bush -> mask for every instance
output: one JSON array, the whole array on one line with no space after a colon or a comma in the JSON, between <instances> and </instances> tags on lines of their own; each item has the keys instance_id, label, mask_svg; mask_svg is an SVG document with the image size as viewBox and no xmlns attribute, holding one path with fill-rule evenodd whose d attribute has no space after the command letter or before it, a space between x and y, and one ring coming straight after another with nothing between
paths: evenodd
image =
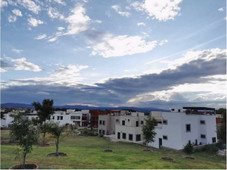
<instances>
[{"instance_id":1,"label":"bush","mask_svg":"<svg viewBox=\"0 0 227 170\"><path fill-rule=\"evenodd\" d=\"M207 144L209 145L204 145L206 146L202 147L202 151L204 151L210 153L216 153L218 151L218 147L214 144Z\"/></svg>"},{"instance_id":2,"label":"bush","mask_svg":"<svg viewBox=\"0 0 227 170\"><path fill-rule=\"evenodd\" d=\"M220 149L224 149L225 147L224 146L224 142L221 140L220 139L216 145L216 147Z\"/></svg>"},{"instance_id":3,"label":"bush","mask_svg":"<svg viewBox=\"0 0 227 170\"><path fill-rule=\"evenodd\" d=\"M189 143L184 147L183 151L187 154L192 154L193 152L193 147L191 143Z\"/></svg>"},{"instance_id":4,"label":"bush","mask_svg":"<svg viewBox=\"0 0 227 170\"><path fill-rule=\"evenodd\" d=\"M98 135L96 131L95 130L91 130L86 128L82 130L81 131L81 135L88 136L97 136Z\"/></svg>"}]
</instances>

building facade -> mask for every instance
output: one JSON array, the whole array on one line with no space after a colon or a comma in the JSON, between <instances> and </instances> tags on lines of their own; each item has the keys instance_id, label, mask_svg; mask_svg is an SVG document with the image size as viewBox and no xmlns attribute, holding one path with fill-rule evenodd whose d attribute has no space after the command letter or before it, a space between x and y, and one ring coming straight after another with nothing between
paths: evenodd
<instances>
[{"instance_id":1,"label":"building facade","mask_svg":"<svg viewBox=\"0 0 227 170\"><path fill-rule=\"evenodd\" d=\"M165 147L179 150L185 148L183 147L189 143L193 145L202 145L216 143L217 141L217 136L216 121L215 110L211 108L202 108L188 107L183 109L185 110L179 109L172 109L171 112L151 112L151 116L157 120L158 120L158 124L155 129L156 134L155 141L148 145L153 147L158 148L162 146Z\"/></svg>"}]
</instances>

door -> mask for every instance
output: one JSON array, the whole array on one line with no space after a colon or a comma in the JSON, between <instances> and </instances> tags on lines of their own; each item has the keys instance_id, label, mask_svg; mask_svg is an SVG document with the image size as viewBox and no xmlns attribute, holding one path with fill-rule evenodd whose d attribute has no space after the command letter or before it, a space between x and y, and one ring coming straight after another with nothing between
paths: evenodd
<instances>
[{"instance_id":1,"label":"door","mask_svg":"<svg viewBox=\"0 0 227 170\"><path fill-rule=\"evenodd\" d=\"M159 138L159 149L162 145L162 138Z\"/></svg>"}]
</instances>

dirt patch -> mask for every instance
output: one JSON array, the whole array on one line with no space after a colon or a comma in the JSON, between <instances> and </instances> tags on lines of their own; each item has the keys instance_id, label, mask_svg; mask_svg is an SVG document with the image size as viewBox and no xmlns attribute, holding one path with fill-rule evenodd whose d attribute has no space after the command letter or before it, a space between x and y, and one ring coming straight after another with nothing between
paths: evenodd
<instances>
[{"instance_id":1,"label":"dirt patch","mask_svg":"<svg viewBox=\"0 0 227 170\"><path fill-rule=\"evenodd\" d=\"M68 155L65 153L59 152L58 154L54 153L50 153L45 156L49 157L64 157Z\"/></svg>"},{"instance_id":2,"label":"dirt patch","mask_svg":"<svg viewBox=\"0 0 227 170\"><path fill-rule=\"evenodd\" d=\"M107 150L104 150L104 152L113 152L113 151L109 149L105 149Z\"/></svg>"},{"instance_id":3,"label":"dirt patch","mask_svg":"<svg viewBox=\"0 0 227 170\"><path fill-rule=\"evenodd\" d=\"M38 169L38 165L34 164L25 164L25 167L22 166L24 165L19 164L21 165L17 165L13 166L10 168L8 169Z\"/></svg>"},{"instance_id":4,"label":"dirt patch","mask_svg":"<svg viewBox=\"0 0 227 170\"><path fill-rule=\"evenodd\" d=\"M171 158L167 157L163 157L160 159L166 161L171 162L176 162Z\"/></svg>"},{"instance_id":5,"label":"dirt patch","mask_svg":"<svg viewBox=\"0 0 227 170\"><path fill-rule=\"evenodd\" d=\"M153 152L149 149L144 149L143 152Z\"/></svg>"},{"instance_id":6,"label":"dirt patch","mask_svg":"<svg viewBox=\"0 0 227 170\"><path fill-rule=\"evenodd\" d=\"M184 157L187 159L194 160L196 158L189 156Z\"/></svg>"}]
</instances>

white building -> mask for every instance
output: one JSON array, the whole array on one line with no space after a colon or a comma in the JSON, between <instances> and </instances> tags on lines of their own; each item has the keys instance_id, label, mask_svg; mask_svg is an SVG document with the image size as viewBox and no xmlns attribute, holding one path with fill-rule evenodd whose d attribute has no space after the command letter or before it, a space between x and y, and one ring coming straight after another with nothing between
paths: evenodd
<instances>
[{"instance_id":1,"label":"white building","mask_svg":"<svg viewBox=\"0 0 227 170\"><path fill-rule=\"evenodd\" d=\"M117 113L113 113L106 115L99 115L99 123L98 128L99 134L104 135L110 135L117 140L138 143L142 143L143 136L142 135L142 126L144 123L146 116L144 116L144 113L138 112L134 112L123 110L121 112Z\"/></svg>"},{"instance_id":2,"label":"white building","mask_svg":"<svg viewBox=\"0 0 227 170\"><path fill-rule=\"evenodd\" d=\"M155 130L156 134L157 133L155 137L155 141L148 145L157 148L161 146L175 149L179 150L184 148L187 143L191 143L193 145L202 145L216 143L217 141L216 118L215 114L215 110L211 108L193 107L185 107L184 111L180 109L172 109L171 112L151 112L151 116L155 118L159 122Z\"/></svg>"},{"instance_id":3,"label":"white building","mask_svg":"<svg viewBox=\"0 0 227 170\"><path fill-rule=\"evenodd\" d=\"M68 109L65 111L55 111L55 113L51 116L50 121L57 123L59 123L61 125L71 124L75 124L81 127L88 126L90 122L90 115L89 110L74 111L76 110L74 109Z\"/></svg>"}]
</instances>

